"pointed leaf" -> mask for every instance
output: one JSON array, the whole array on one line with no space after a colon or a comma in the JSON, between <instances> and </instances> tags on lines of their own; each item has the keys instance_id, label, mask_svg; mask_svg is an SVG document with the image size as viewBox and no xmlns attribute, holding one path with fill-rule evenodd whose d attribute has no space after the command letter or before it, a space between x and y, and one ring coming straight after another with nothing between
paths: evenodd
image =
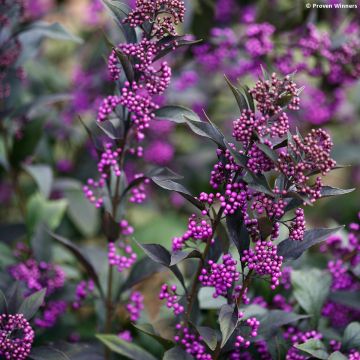
<instances>
[{"instance_id":1,"label":"pointed leaf","mask_svg":"<svg viewBox=\"0 0 360 360\"><path fill-rule=\"evenodd\" d=\"M186 259L195 258L201 258L201 254L199 251L195 250L189 252L183 251L178 251L174 253L171 254L171 259L170 266L176 265Z\"/></svg>"},{"instance_id":2,"label":"pointed leaf","mask_svg":"<svg viewBox=\"0 0 360 360\"><path fill-rule=\"evenodd\" d=\"M49 166L45 165L42 165L38 164L40 165L25 165L23 166L26 171L32 176L40 190L45 198L48 198L50 194L52 187L53 179L53 175L52 170Z\"/></svg>"},{"instance_id":3,"label":"pointed leaf","mask_svg":"<svg viewBox=\"0 0 360 360\"><path fill-rule=\"evenodd\" d=\"M338 228L318 229L314 229L305 231L304 238L302 241L293 240L289 238L279 243L277 247L277 252L279 256L283 256L284 261L290 260L294 260L300 257L305 251L311 247L324 241L331 235L343 228L344 227L336 227Z\"/></svg>"},{"instance_id":4,"label":"pointed leaf","mask_svg":"<svg viewBox=\"0 0 360 360\"><path fill-rule=\"evenodd\" d=\"M133 360L156 360L156 358L152 355L138 346L133 343L127 342L121 339L115 335L101 335L99 334L95 336L112 351Z\"/></svg>"},{"instance_id":5,"label":"pointed leaf","mask_svg":"<svg viewBox=\"0 0 360 360\"><path fill-rule=\"evenodd\" d=\"M318 269L311 269L309 270L293 270L291 273L291 282L294 289L293 293L300 306L306 311L306 313L312 316L313 325L316 325L321 315L322 308L329 294L331 282L331 277L329 273Z\"/></svg>"},{"instance_id":6,"label":"pointed leaf","mask_svg":"<svg viewBox=\"0 0 360 360\"><path fill-rule=\"evenodd\" d=\"M150 324L132 324L134 327L143 333L148 335L155 339L157 341L167 350L173 347L174 343L171 341L167 339L163 338L155 331L154 327Z\"/></svg>"},{"instance_id":7,"label":"pointed leaf","mask_svg":"<svg viewBox=\"0 0 360 360\"><path fill-rule=\"evenodd\" d=\"M203 326L198 326L196 328L199 334L203 339L203 340L212 351L213 351L216 349L217 343L217 335L216 330L213 329L209 327Z\"/></svg>"},{"instance_id":8,"label":"pointed leaf","mask_svg":"<svg viewBox=\"0 0 360 360\"><path fill-rule=\"evenodd\" d=\"M328 359L329 355L326 351L325 345L319 340L315 339L309 339L304 343L296 345L294 345L294 347L318 359Z\"/></svg>"},{"instance_id":9,"label":"pointed leaf","mask_svg":"<svg viewBox=\"0 0 360 360\"><path fill-rule=\"evenodd\" d=\"M348 350L360 347L360 323L358 322L352 322L345 328L342 344L342 348Z\"/></svg>"},{"instance_id":10,"label":"pointed leaf","mask_svg":"<svg viewBox=\"0 0 360 360\"><path fill-rule=\"evenodd\" d=\"M163 360L193 360L193 357L191 356L184 350L181 347L177 346L167 351L164 355Z\"/></svg>"},{"instance_id":11,"label":"pointed leaf","mask_svg":"<svg viewBox=\"0 0 360 360\"><path fill-rule=\"evenodd\" d=\"M236 305L226 305L228 304L221 306L219 317L220 331L221 329L222 337L221 348L223 348L234 331L237 325L238 321L238 309Z\"/></svg>"},{"instance_id":12,"label":"pointed leaf","mask_svg":"<svg viewBox=\"0 0 360 360\"><path fill-rule=\"evenodd\" d=\"M43 289L31 295L26 298L25 299L20 306L18 313L20 313L24 315L24 316L27 320L31 320L42 305L43 305L46 293L46 289Z\"/></svg>"},{"instance_id":13,"label":"pointed leaf","mask_svg":"<svg viewBox=\"0 0 360 360\"><path fill-rule=\"evenodd\" d=\"M61 236L54 233L50 232L50 234L53 238L70 251L81 264L84 268L86 271L88 275L94 282L102 295L103 297L103 291L96 271L90 261L81 249L67 239Z\"/></svg>"}]
</instances>

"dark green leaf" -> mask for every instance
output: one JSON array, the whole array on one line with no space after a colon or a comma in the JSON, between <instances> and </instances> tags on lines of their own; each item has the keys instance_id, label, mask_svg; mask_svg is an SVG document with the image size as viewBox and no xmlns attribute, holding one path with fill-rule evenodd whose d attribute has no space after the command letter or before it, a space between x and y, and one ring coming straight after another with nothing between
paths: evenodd
<instances>
[{"instance_id":1,"label":"dark green leaf","mask_svg":"<svg viewBox=\"0 0 360 360\"><path fill-rule=\"evenodd\" d=\"M284 260L293 260L298 258L309 248L324 241L331 235L343 228L341 226L336 228L322 229L314 229L305 231L304 238L302 241L293 240L289 238L283 241L279 245L278 243L277 252L279 256L283 256Z\"/></svg>"},{"instance_id":2,"label":"dark green leaf","mask_svg":"<svg viewBox=\"0 0 360 360\"><path fill-rule=\"evenodd\" d=\"M308 315L301 315L293 313L280 310L270 310L261 320L261 324L259 329L259 333L266 338L270 338L278 331L280 327L290 324L309 317Z\"/></svg>"},{"instance_id":3,"label":"dark green leaf","mask_svg":"<svg viewBox=\"0 0 360 360\"><path fill-rule=\"evenodd\" d=\"M83 251L74 244L67 239L61 236L54 233L50 232L50 235L57 241L72 253L81 264L84 268L89 277L92 279L98 288L101 294L103 295L103 291L96 271L90 261L86 256Z\"/></svg>"},{"instance_id":4,"label":"dark green leaf","mask_svg":"<svg viewBox=\"0 0 360 360\"><path fill-rule=\"evenodd\" d=\"M278 155L276 151L272 149L267 145L262 143L260 143L256 145L265 155L275 163L278 161Z\"/></svg>"},{"instance_id":5,"label":"dark green leaf","mask_svg":"<svg viewBox=\"0 0 360 360\"><path fill-rule=\"evenodd\" d=\"M51 250L52 240L49 234L47 227L42 223L40 223L37 227L37 228L31 240L31 245L35 259L39 261L47 261L47 262L51 260Z\"/></svg>"},{"instance_id":6,"label":"dark green leaf","mask_svg":"<svg viewBox=\"0 0 360 360\"><path fill-rule=\"evenodd\" d=\"M221 306L219 317L220 331L221 329L222 337L221 348L223 348L234 331L237 325L238 321L238 309L236 305L226 305L228 304Z\"/></svg>"},{"instance_id":7,"label":"dark green leaf","mask_svg":"<svg viewBox=\"0 0 360 360\"><path fill-rule=\"evenodd\" d=\"M47 198L49 197L52 187L53 180L53 176L52 169L47 165L42 165L38 164L40 165L25 165L23 166L25 171L26 171L32 176L44 197Z\"/></svg>"},{"instance_id":8,"label":"dark green leaf","mask_svg":"<svg viewBox=\"0 0 360 360\"><path fill-rule=\"evenodd\" d=\"M199 334L203 339L203 340L211 350L215 351L217 344L217 335L216 330L213 329L209 327L201 326L196 327L196 328Z\"/></svg>"},{"instance_id":9,"label":"dark green leaf","mask_svg":"<svg viewBox=\"0 0 360 360\"><path fill-rule=\"evenodd\" d=\"M144 257L137 262L132 268L130 273L126 281L122 287L121 291L125 291L136 285L141 282L150 277L154 274L165 270L166 268L160 264L153 261L149 257Z\"/></svg>"},{"instance_id":10,"label":"dark green leaf","mask_svg":"<svg viewBox=\"0 0 360 360\"><path fill-rule=\"evenodd\" d=\"M103 1L109 10L113 18L124 34L127 42L130 43L137 43L137 38L135 29L131 27L127 24L124 24L123 21L128 15L131 9L128 5L124 3L119 1L107 0L103 0Z\"/></svg>"},{"instance_id":11,"label":"dark green leaf","mask_svg":"<svg viewBox=\"0 0 360 360\"><path fill-rule=\"evenodd\" d=\"M156 358L152 355L138 346L133 343L127 342L121 339L115 335L101 335L99 334L95 336L103 343L112 351L133 360L156 360Z\"/></svg>"},{"instance_id":12,"label":"dark green leaf","mask_svg":"<svg viewBox=\"0 0 360 360\"><path fill-rule=\"evenodd\" d=\"M329 360L347 360L348 358L340 352L338 351L335 352L331 354L330 355L328 359Z\"/></svg>"},{"instance_id":13,"label":"dark green leaf","mask_svg":"<svg viewBox=\"0 0 360 360\"><path fill-rule=\"evenodd\" d=\"M17 165L27 158L33 154L39 142L42 137L43 127L44 120L40 118L39 119L35 119L25 124L22 129L22 137L18 140L16 140L13 146L12 151L10 155L10 162L15 165Z\"/></svg>"},{"instance_id":14,"label":"dark green leaf","mask_svg":"<svg viewBox=\"0 0 360 360\"><path fill-rule=\"evenodd\" d=\"M43 289L29 296L23 301L18 310L18 313L20 313L24 315L24 316L27 320L31 320L35 315L41 306L43 305L46 293L46 289Z\"/></svg>"},{"instance_id":15,"label":"dark green leaf","mask_svg":"<svg viewBox=\"0 0 360 360\"><path fill-rule=\"evenodd\" d=\"M131 84L134 80L134 76L135 76L133 67L129 57L120 51L119 49L115 48L115 52L122 66L127 79Z\"/></svg>"},{"instance_id":16,"label":"dark green leaf","mask_svg":"<svg viewBox=\"0 0 360 360\"><path fill-rule=\"evenodd\" d=\"M309 270L293 270L291 273L291 282L294 290L293 293L300 306L306 311L306 313L312 316L313 325L316 325L321 315L322 308L329 294L331 282L331 277L329 273L316 269L311 269Z\"/></svg>"},{"instance_id":17,"label":"dark green leaf","mask_svg":"<svg viewBox=\"0 0 360 360\"><path fill-rule=\"evenodd\" d=\"M4 293L0 290L0 314L3 313L7 313L8 309L7 301Z\"/></svg>"},{"instance_id":18,"label":"dark green leaf","mask_svg":"<svg viewBox=\"0 0 360 360\"><path fill-rule=\"evenodd\" d=\"M344 189L336 188L329 186L323 186L321 190L321 195L322 197L326 197L337 196L347 194L352 192L356 190L354 188L350 189Z\"/></svg>"},{"instance_id":19,"label":"dark green leaf","mask_svg":"<svg viewBox=\"0 0 360 360\"><path fill-rule=\"evenodd\" d=\"M8 244L10 244L17 240L21 237L26 235L26 228L25 224L21 223L14 223L12 224L1 224L0 227L0 242L4 242Z\"/></svg>"},{"instance_id":20,"label":"dark green leaf","mask_svg":"<svg viewBox=\"0 0 360 360\"><path fill-rule=\"evenodd\" d=\"M204 205L190 193L188 189L185 188L182 184L178 183L171 179L167 179L163 177L161 178L154 176L156 177L152 177L152 181L157 185L162 188L170 191L174 191L178 193L195 206L200 210L204 209Z\"/></svg>"},{"instance_id":21,"label":"dark green leaf","mask_svg":"<svg viewBox=\"0 0 360 360\"><path fill-rule=\"evenodd\" d=\"M19 308L21 305L23 301L23 294L24 292L19 282L15 282L10 288L10 289L6 291L6 295L8 306L8 311L10 314L14 314L18 313Z\"/></svg>"},{"instance_id":22,"label":"dark green leaf","mask_svg":"<svg viewBox=\"0 0 360 360\"><path fill-rule=\"evenodd\" d=\"M296 345L294 345L296 348L318 359L328 359L329 355L326 351L325 345L319 340L315 339L309 339L304 343Z\"/></svg>"},{"instance_id":23,"label":"dark green leaf","mask_svg":"<svg viewBox=\"0 0 360 360\"><path fill-rule=\"evenodd\" d=\"M250 238L247 230L244 224L243 217L241 210L237 210L234 214L226 216L226 223L229 235L230 238L235 245L238 251L241 259L242 254L244 250L248 250L250 245Z\"/></svg>"},{"instance_id":24,"label":"dark green leaf","mask_svg":"<svg viewBox=\"0 0 360 360\"><path fill-rule=\"evenodd\" d=\"M193 360L193 357L191 356L184 350L181 347L177 346L167 351L164 355L163 360Z\"/></svg>"},{"instance_id":25,"label":"dark green leaf","mask_svg":"<svg viewBox=\"0 0 360 360\"><path fill-rule=\"evenodd\" d=\"M246 98L239 89L234 86L229 79L225 76L225 79L234 96L236 100L241 114L243 111L244 110L249 110L250 108L250 107Z\"/></svg>"},{"instance_id":26,"label":"dark green leaf","mask_svg":"<svg viewBox=\"0 0 360 360\"><path fill-rule=\"evenodd\" d=\"M330 299L335 302L352 308L355 309L360 310L360 292L358 291L338 291L330 294Z\"/></svg>"},{"instance_id":27,"label":"dark green leaf","mask_svg":"<svg viewBox=\"0 0 360 360\"><path fill-rule=\"evenodd\" d=\"M173 342L160 336L155 330L153 326L150 324L133 324L134 327L140 331L150 336L160 343L166 350L170 349L174 344Z\"/></svg>"},{"instance_id":28,"label":"dark green leaf","mask_svg":"<svg viewBox=\"0 0 360 360\"><path fill-rule=\"evenodd\" d=\"M197 114L192 110L182 106L164 106L154 112L157 119L159 119L171 121L177 123L185 123L186 121L185 116L190 119L200 122L201 120Z\"/></svg>"},{"instance_id":29,"label":"dark green leaf","mask_svg":"<svg viewBox=\"0 0 360 360\"><path fill-rule=\"evenodd\" d=\"M174 253L171 254L171 259L170 266L176 265L186 259L195 258L201 258L201 253L197 250L193 250L188 252L186 251L178 251Z\"/></svg>"},{"instance_id":30,"label":"dark green leaf","mask_svg":"<svg viewBox=\"0 0 360 360\"><path fill-rule=\"evenodd\" d=\"M358 322L351 322L346 328L344 332L344 334L342 342L342 348L347 350L359 348L360 346L360 323Z\"/></svg>"},{"instance_id":31,"label":"dark green leaf","mask_svg":"<svg viewBox=\"0 0 360 360\"><path fill-rule=\"evenodd\" d=\"M77 189L68 189L63 191L63 192L68 204L68 210L67 212L71 220L77 228L84 236L89 237L94 236L97 232L99 228L99 211L86 198L81 188Z\"/></svg>"},{"instance_id":32,"label":"dark green leaf","mask_svg":"<svg viewBox=\"0 0 360 360\"><path fill-rule=\"evenodd\" d=\"M97 126L110 138L114 140L123 139L124 135L124 122L118 117L113 117L113 118L106 120L108 121L100 122L96 122Z\"/></svg>"},{"instance_id":33,"label":"dark green leaf","mask_svg":"<svg viewBox=\"0 0 360 360\"><path fill-rule=\"evenodd\" d=\"M173 44L169 44L169 45L159 51L154 58L153 62L154 61L156 61L160 59L168 54L173 51ZM181 40L176 40L176 48L179 48L184 46L188 46L199 43L203 40L189 40L179 39Z\"/></svg>"},{"instance_id":34,"label":"dark green leaf","mask_svg":"<svg viewBox=\"0 0 360 360\"><path fill-rule=\"evenodd\" d=\"M186 290L184 279L181 273L176 265L170 265L171 261L171 256L170 252L161 245L159 244L141 244L137 242L136 242L139 247L143 250L148 257L157 263L167 267L171 270L181 283L184 289Z\"/></svg>"},{"instance_id":35,"label":"dark green leaf","mask_svg":"<svg viewBox=\"0 0 360 360\"><path fill-rule=\"evenodd\" d=\"M247 183L249 187L257 191L267 194L267 195L274 196L274 195L264 175L262 174L253 174L252 172L248 171L243 178L243 180Z\"/></svg>"}]
</instances>

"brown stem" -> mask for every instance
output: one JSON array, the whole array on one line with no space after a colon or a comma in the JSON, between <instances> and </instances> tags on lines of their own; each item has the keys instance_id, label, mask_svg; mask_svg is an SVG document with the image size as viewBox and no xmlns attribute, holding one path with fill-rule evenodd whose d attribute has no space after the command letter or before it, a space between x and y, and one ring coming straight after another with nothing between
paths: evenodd
<instances>
[{"instance_id":1,"label":"brown stem","mask_svg":"<svg viewBox=\"0 0 360 360\"><path fill-rule=\"evenodd\" d=\"M251 275L252 277L253 270L250 270L247 275L244 282L243 283L241 291L237 300L237 306L240 306L242 302L242 299L245 293L245 292L250 285L252 279Z\"/></svg>"}]
</instances>

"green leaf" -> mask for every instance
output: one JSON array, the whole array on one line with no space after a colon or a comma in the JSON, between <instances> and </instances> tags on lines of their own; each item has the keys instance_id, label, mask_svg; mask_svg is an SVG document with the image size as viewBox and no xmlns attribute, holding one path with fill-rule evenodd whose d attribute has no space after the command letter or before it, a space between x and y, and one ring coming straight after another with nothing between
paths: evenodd
<instances>
[{"instance_id":1,"label":"green leaf","mask_svg":"<svg viewBox=\"0 0 360 360\"><path fill-rule=\"evenodd\" d=\"M125 291L131 288L141 282L150 277L154 274L165 270L165 267L147 257L143 257L143 258L136 262L136 263L132 268L128 277L126 281L121 288L121 292Z\"/></svg>"},{"instance_id":2,"label":"green leaf","mask_svg":"<svg viewBox=\"0 0 360 360\"><path fill-rule=\"evenodd\" d=\"M267 195L274 196L274 195L264 175L262 174L253 174L252 172L248 171L243 178L243 180L247 183L249 187L257 191L267 194Z\"/></svg>"},{"instance_id":3,"label":"green leaf","mask_svg":"<svg viewBox=\"0 0 360 360\"><path fill-rule=\"evenodd\" d=\"M185 116L189 119L191 119L195 121L201 122L201 120L197 114L192 110L182 106L164 106L154 112L157 119L166 120L171 121L177 123L186 123Z\"/></svg>"},{"instance_id":4,"label":"green leaf","mask_svg":"<svg viewBox=\"0 0 360 360\"><path fill-rule=\"evenodd\" d=\"M7 313L8 309L8 306L5 294L0 290L0 313Z\"/></svg>"},{"instance_id":5,"label":"green leaf","mask_svg":"<svg viewBox=\"0 0 360 360\"><path fill-rule=\"evenodd\" d=\"M128 15L131 9L128 5L124 3L119 1L107 0L102 0L110 12L113 18L117 24L124 34L127 42L130 43L136 43L138 42L136 33L135 29L131 27L127 24L124 24L123 21Z\"/></svg>"},{"instance_id":6,"label":"green leaf","mask_svg":"<svg viewBox=\"0 0 360 360\"><path fill-rule=\"evenodd\" d=\"M18 140L16 139L13 146L10 156L10 161L12 165L17 165L33 154L39 142L42 137L44 120L42 118L38 118L26 123L22 129L22 137Z\"/></svg>"},{"instance_id":7,"label":"green leaf","mask_svg":"<svg viewBox=\"0 0 360 360\"><path fill-rule=\"evenodd\" d=\"M214 291L213 288L207 287L201 287L198 293L198 297L199 305L200 309L219 309L227 303L225 298L221 297L215 298L213 296Z\"/></svg>"},{"instance_id":8,"label":"green leaf","mask_svg":"<svg viewBox=\"0 0 360 360\"><path fill-rule=\"evenodd\" d=\"M272 149L267 145L262 143L260 143L256 145L267 157L275 163L277 163L278 159L278 155L276 151Z\"/></svg>"},{"instance_id":9,"label":"green leaf","mask_svg":"<svg viewBox=\"0 0 360 360\"><path fill-rule=\"evenodd\" d=\"M170 340L164 338L159 335L151 324L132 324L135 328L144 333L150 336L160 343L163 347L167 350L173 347L174 343Z\"/></svg>"},{"instance_id":10,"label":"green leaf","mask_svg":"<svg viewBox=\"0 0 360 360\"><path fill-rule=\"evenodd\" d=\"M236 100L241 114L243 111L244 110L249 110L250 108L247 97L237 88L233 85L229 79L225 76L225 79Z\"/></svg>"},{"instance_id":11,"label":"green leaf","mask_svg":"<svg viewBox=\"0 0 360 360\"><path fill-rule=\"evenodd\" d=\"M24 316L27 320L31 320L42 305L43 305L46 293L46 289L43 289L29 296L23 301L18 310L18 313L20 313L24 315Z\"/></svg>"},{"instance_id":12,"label":"green leaf","mask_svg":"<svg viewBox=\"0 0 360 360\"><path fill-rule=\"evenodd\" d=\"M340 352L338 351L331 353L328 359L329 360L347 360L348 358Z\"/></svg>"},{"instance_id":13,"label":"green leaf","mask_svg":"<svg viewBox=\"0 0 360 360\"><path fill-rule=\"evenodd\" d=\"M51 232L50 235L58 242L72 253L78 261L79 261L86 271L87 275L93 280L103 297L103 292L99 279L98 275L94 267L91 262L81 249L67 239L61 236Z\"/></svg>"},{"instance_id":14,"label":"green leaf","mask_svg":"<svg viewBox=\"0 0 360 360\"><path fill-rule=\"evenodd\" d=\"M166 47L162 49L158 52L157 53L153 60L154 61L156 61L160 59L168 54L173 51L173 44L169 44L169 42ZM188 46L202 42L202 40L201 39L197 40L190 40L182 39L178 40L177 41L175 37L176 43L176 49L177 49L184 46ZM161 41L161 40L157 43L159 44Z\"/></svg>"},{"instance_id":15,"label":"green leaf","mask_svg":"<svg viewBox=\"0 0 360 360\"><path fill-rule=\"evenodd\" d=\"M95 336L111 350L116 353L124 356L130 359L137 360L141 359L142 360L156 360L156 358L152 355L138 346L132 343L124 341L115 335L101 335L99 334Z\"/></svg>"},{"instance_id":16,"label":"green leaf","mask_svg":"<svg viewBox=\"0 0 360 360\"><path fill-rule=\"evenodd\" d=\"M65 190L64 194L68 204L68 214L70 218L79 231L86 237L94 236L97 232L100 226L99 221L99 210L94 207L86 198L82 190L78 189L79 190Z\"/></svg>"},{"instance_id":17,"label":"green leaf","mask_svg":"<svg viewBox=\"0 0 360 360\"><path fill-rule=\"evenodd\" d=\"M176 252L171 254L171 258L170 265L171 266L175 265L181 262L186 259L195 258L201 258L201 253L197 250L194 250L190 251L178 251Z\"/></svg>"},{"instance_id":18,"label":"green leaf","mask_svg":"<svg viewBox=\"0 0 360 360\"><path fill-rule=\"evenodd\" d=\"M360 323L358 322L351 322L346 328L344 332L344 334L342 342L342 348L348 350L360 347Z\"/></svg>"},{"instance_id":19,"label":"green leaf","mask_svg":"<svg viewBox=\"0 0 360 360\"><path fill-rule=\"evenodd\" d=\"M18 261L16 259L15 257L14 257L12 249L4 243L0 242L0 269L4 269L13 264Z\"/></svg>"},{"instance_id":20,"label":"green leaf","mask_svg":"<svg viewBox=\"0 0 360 360\"><path fill-rule=\"evenodd\" d=\"M354 309L360 310L360 292L358 291L338 291L336 292L331 292L330 297L331 301L350 307Z\"/></svg>"},{"instance_id":21,"label":"green leaf","mask_svg":"<svg viewBox=\"0 0 360 360\"><path fill-rule=\"evenodd\" d=\"M324 345L320 340L315 339L311 339L302 344L294 345L294 347L318 359L328 359L329 355L326 351L326 349Z\"/></svg>"},{"instance_id":22,"label":"green leaf","mask_svg":"<svg viewBox=\"0 0 360 360\"><path fill-rule=\"evenodd\" d=\"M329 294L331 282L331 277L329 273L318 269L312 269L308 270L293 270L291 273L291 281L294 289L293 293L300 306L305 310L307 314L313 316L312 322L313 321L315 325L320 318L323 305Z\"/></svg>"},{"instance_id":23,"label":"green leaf","mask_svg":"<svg viewBox=\"0 0 360 360\"><path fill-rule=\"evenodd\" d=\"M53 173L51 168L47 165L42 165L38 164L40 165L25 165L23 166L25 171L26 171L32 176L40 190L42 194L45 198L48 198L50 194L52 188L53 180Z\"/></svg>"},{"instance_id":24,"label":"green leaf","mask_svg":"<svg viewBox=\"0 0 360 360\"><path fill-rule=\"evenodd\" d=\"M200 210L204 209L204 206L202 202L201 202L192 195L189 190L185 188L182 184L175 182L174 180L163 177L152 176L151 178L154 183L165 190L174 191L178 193L195 206Z\"/></svg>"},{"instance_id":25,"label":"green leaf","mask_svg":"<svg viewBox=\"0 0 360 360\"><path fill-rule=\"evenodd\" d=\"M17 240L21 237L26 235L26 228L25 224L21 223L14 223L12 224L0 224L0 242L5 242L9 244Z\"/></svg>"},{"instance_id":26,"label":"green leaf","mask_svg":"<svg viewBox=\"0 0 360 360\"><path fill-rule=\"evenodd\" d=\"M216 330L213 329L209 327L201 326L196 327L196 328L199 334L203 339L203 340L212 351L213 351L216 349L217 343L217 335Z\"/></svg>"},{"instance_id":27,"label":"green leaf","mask_svg":"<svg viewBox=\"0 0 360 360\"><path fill-rule=\"evenodd\" d=\"M184 350L181 347L177 346L167 351L164 355L163 360L193 360L193 357L191 356Z\"/></svg>"},{"instance_id":28,"label":"green leaf","mask_svg":"<svg viewBox=\"0 0 360 360\"><path fill-rule=\"evenodd\" d=\"M110 138L114 140L123 139L124 135L124 124L123 120L116 116L117 117L110 118L106 120L108 121L102 122L96 122L97 126Z\"/></svg>"},{"instance_id":29,"label":"green leaf","mask_svg":"<svg viewBox=\"0 0 360 360\"><path fill-rule=\"evenodd\" d=\"M226 304L221 307L219 317L220 331L221 329L222 337L221 348L223 348L234 331L237 325L238 321L238 309L236 305L230 305Z\"/></svg>"},{"instance_id":30,"label":"green leaf","mask_svg":"<svg viewBox=\"0 0 360 360\"><path fill-rule=\"evenodd\" d=\"M263 317L260 322L261 324L259 329L259 333L266 338L269 338L275 334L279 329L281 327L288 324L293 323L298 321L310 317L307 315L301 315L293 313L280 310L270 310L268 314Z\"/></svg>"},{"instance_id":31,"label":"green leaf","mask_svg":"<svg viewBox=\"0 0 360 360\"><path fill-rule=\"evenodd\" d=\"M249 234L244 223L243 215L241 210L237 210L234 214L226 216L226 223L229 235L230 238L235 245L238 251L241 258L243 252L249 249L250 243L250 239Z\"/></svg>"},{"instance_id":32,"label":"green leaf","mask_svg":"<svg viewBox=\"0 0 360 360\"><path fill-rule=\"evenodd\" d=\"M279 243L277 247L277 252L279 256L283 256L284 261L290 260L294 260L300 257L305 251L311 247L324 241L331 235L342 229L344 227L336 227L338 228L318 229L314 229L305 231L304 237L302 241L293 240L289 238Z\"/></svg>"},{"instance_id":33,"label":"green leaf","mask_svg":"<svg viewBox=\"0 0 360 360\"><path fill-rule=\"evenodd\" d=\"M159 109L155 112L156 118L172 121L176 123L186 123L194 133L200 136L208 138L215 142L219 146L223 148L225 147L224 135L221 132L215 125L210 122L203 122L195 112L191 110L181 106L166 106Z\"/></svg>"},{"instance_id":34,"label":"green leaf","mask_svg":"<svg viewBox=\"0 0 360 360\"><path fill-rule=\"evenodd\" d=\"M33 251L34 257L39 261L50 261L52 253L52 249L51 244L52 246L52 240L48 232L48 230L44 223L40 223L37 227L33 237L32 236L31 243L31 247Z\"/></svg>"},{"instance_id":35,"label":"green leaf","mask_svg":"<svg viewBox=\"0 0 360 360\"><path fill-rule=\"evenodd\" d=\"M140 244L139 242L135 241L139 247L143 250L148 257L155 262L160 264L169 268L178 279L186 292L186 289L183 276L177 266L178 265L171 265L171 255L169 251L160 244Z\"/></svg>"},{"instance_id":36,"label":"green leaf","mask_svg":"<svg viewBox=\"0 0 360 360\"><path fill-rule=\"evenodd\" d=\"M321 189L321 197L329 197L342 195L350 193L356 190L354 189L356 188L348 189L344 189L336 188L329 186L323 186Z\"/></svg>"},{"instance_id":37,"label":"green leaf","mask_svg":"<svg viewBox=\"0 0 360 360\"><path fill-rule=\"evenodd\" d=\"M27 216L26 221L29 233L32 233L35 229L38 224L42 222L48 226L52 230L56 229L60 224L62 220L66 210L67 206L67 201L63 199L59 200L47 200L39 194L34 194L29 200L27 204Z\"/></svg>"},{"instance_id":38,"label":"green leaf","mask_svg":"<svg viewBox=\"0 0 360 360\"><path fill-rule=\"evenodd\" d=\"M43 40L47 38L58 40L73 41L73 42L82 43L82 39L78 37L71 34L58 23L52 23L52 24L42 21L38 21L30 24L28 28L19 35L19 39L22 46L22 51L20 56L17 61L17 66L22 65L28 60L34 57L38 53L38 48Z\"/></svg>"}]
</instances>

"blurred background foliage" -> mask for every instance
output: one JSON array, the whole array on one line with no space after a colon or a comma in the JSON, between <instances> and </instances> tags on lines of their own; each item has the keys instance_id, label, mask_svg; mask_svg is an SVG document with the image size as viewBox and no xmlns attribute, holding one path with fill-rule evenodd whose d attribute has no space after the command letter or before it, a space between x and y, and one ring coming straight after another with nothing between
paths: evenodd
<instances>
[{"instance_id":1,"label":"blurred background foliage","mask_svg":"<svg viewBox=\"0 0 360 360\"><path fill-rule=\"evenodd\" d=\"M32 237L37 224L44 222L59 233L83 245L97 267L104 266L104 278L106 274L106 254L99 246L106 243L102 236L99 212L83 197L82 184L96 173L96 159L82 122L93 129L99 102L103 96L111 93L112 85L107 76L106 59L109 52L106 36L115 43L121 40L109 16L98 1L88 0L49 1L43 19L60 23L73 34L82 39L82 43L49 38L43 42L36 56L24 65L27 76L22 86L11 94L16 110L40 98L44 99L39 105L33 106L27 116L31 121L27 122L21 117L12 116L8 129L16 143L10 158L6 156L6 146L4 138L0 141L0 200L2 205L0 209L0 266L11 263L12 255L4 245L20 238ZM267 22L275 26L277 35L304 25L311 17L319 28L330 33L334 30L334 12L324 10L312 11L306 9L303 1L284 0L272 1L238 1L227 23L219 22L216 16L217 0L187 0L188 10L183 32L193 34L194 38L208 40L214 26L237 29L240 24L238 12L249 7L254 10L257 22ZM224 82L224 71L211 72L201 68L191 49L185 49L171 60L175 76L163 102L183 105L206 110L207 115L226 132L239 114L231 93ZM327 178L327 185L343 188L356 188L360 181L360 127L359 116L360 80L347 84L342 109L321 125L331 132L335 145L333 157L341 164L352 166L332 172ZM135 229L134 237L140 242L162 244L169 249L172 237L181 235L185 231L187 215L193 210L181 198L151 186L149 199L144 205L131 208L128 220ZM210 189L208 182L210 172L216 159L215 148L210 142L194 136L181 124L165 135L165 139L172 147L175 153L162 164L183 175L186 186L195 194ZM332 199L323 199L314 209L306 208L309 226L331 226L335 224L347 224L356 219L360 202L360 189L353 193ZM86 307L77 315L86 320L79 322L70 312L61 322L65 333L81 322L80 335L85 338L92 336L96 318L92 315L86 317ZM81 278L75 259L59 246L55 244L52 255L64 268L71 279L77 280ZM197 74L198 80L193 86L181 86L184 72ZM316 87L321 80L299 73L299 83ZM304 117L293 121L303 132L315 126ZM160 287L162 274L143 286L155 295L156 286ZM42 164L44 168L39 182L27 165ZM359 17L358 10L340 10L343 21ZM150 133L147 147L157 140L165 140L155 127ZM240 77L241 84L253 85L256 79L252 74ZM147 316L153 317L159 308L149 299ZM61 327L46 332L47 339L55 339ZM155 345L148 337L141 335L144 348ZM72 297L73 285L68 282L65 291ZM43 252L49 245L38 244ZM267 64L271 70L277 70L274 64ZM44 189L45 181L49 187ZM41 336L36 340L42 342Z\"/></svg>"}]
</instances>

